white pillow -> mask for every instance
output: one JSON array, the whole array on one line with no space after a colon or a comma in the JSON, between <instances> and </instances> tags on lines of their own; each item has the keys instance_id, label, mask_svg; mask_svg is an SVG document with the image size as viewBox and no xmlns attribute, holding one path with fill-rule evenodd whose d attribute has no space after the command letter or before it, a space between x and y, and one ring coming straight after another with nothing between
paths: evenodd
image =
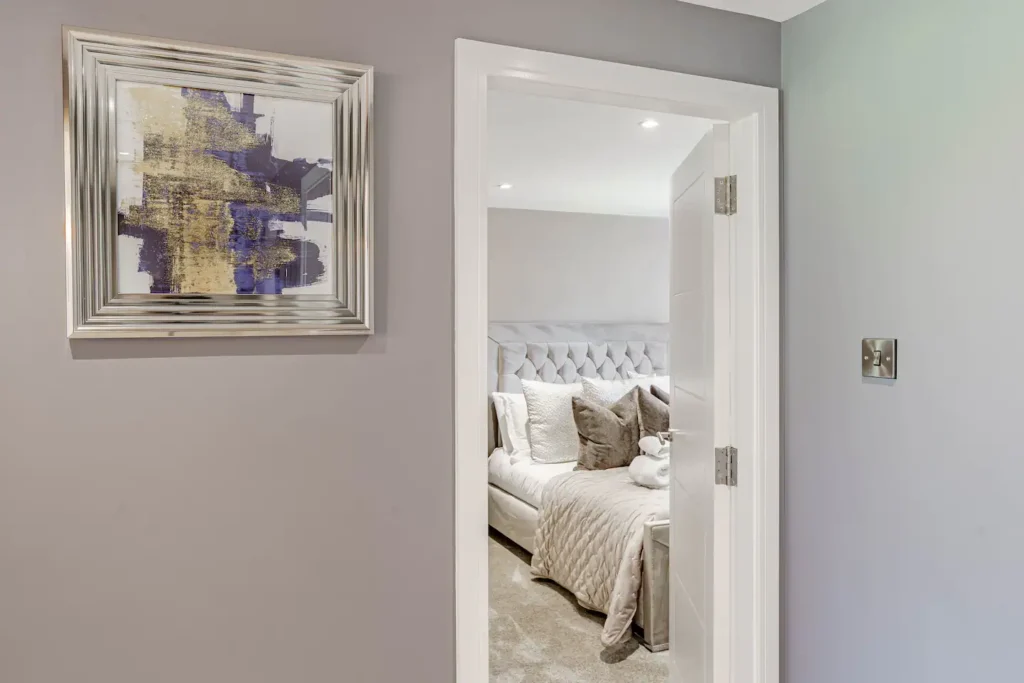
<instances>
[{"instance_id":1,"label":"white pillow","mask_svg":"<svg viewBox=\"0 0 1024 683\"><path fill-rule=\"evenodd\" d=\"M620 380L610 380L590 378L582 378L581 382L583 386L583 398L604 406L610 406L637 387L642 386L649 389L650 379L639 376L635 378Z\"/></svg>"},{"instance_id":2,"label":"white pillow","mask_svg":"<svg viewBox=\"0 0 1024 683\"><path fill-rule=\"evenodd\" d=\"M513 449L510 437L507 423L508 417L508 412L505 399L506 394L495 392L491 394L493 406L497 420L499 435L499 443L510 455Z\"/></svg>"},{"instance_id":3,"label":"white pillow","mask_svg":"<svg viewBox=\"0 0 1024 683\"><path fill-rule=\"evenodd\" d=\"M527 429L528 415L526 401L523 394L502 393L494 392L492 396L498 421L499 430L503 449L510 455L513 463L530 457L530 446Z\"/></svg>"},{"instance_id":4,"label":"white pillow","mask_svg":"<svg viewBox=\"0 0 1024 683\"><path fill-rule=\"evenodd\" d=\"M528 433L531 452L534 461L545 463L571 462L578 459L578 436L572 410L572 397L582 395L583 389L582 384L556 384L533 381L522 381L528 416Z\"/></svg>"},{"instance_id":5,"label":"white pillow","mask_svg":"<svg viewBox=\"0 0 1024 683\"><path fill-rule=\"evenodd\" d=\"M631 371L627 371L627 376L632 379L640 379L648 381L646 385L642 383L638 386L643 386L649 390L651 383L666 393L671 393L671 383L670 376L664 375L644 375Z\"/></svg>"}]
</instances>

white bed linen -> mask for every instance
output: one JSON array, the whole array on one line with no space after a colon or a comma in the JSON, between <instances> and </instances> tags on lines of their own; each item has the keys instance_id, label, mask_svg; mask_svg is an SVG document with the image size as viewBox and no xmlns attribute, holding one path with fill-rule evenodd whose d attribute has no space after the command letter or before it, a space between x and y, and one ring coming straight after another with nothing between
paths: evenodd
<instances>
[{"instance_id":1,"label":"white bed linen","mask_svg":"<svg viewBox=\"0 0 1024 683\"><path fill-rule=\"evenodd\" d=\"M503 448L496 448L488 460L488 475L489 483L533 506L539 508L544 487L554 476L573 471L576 461L561 463L547 464L528 459L513 463L512 457Z\"/></svg>"}]
</instances>

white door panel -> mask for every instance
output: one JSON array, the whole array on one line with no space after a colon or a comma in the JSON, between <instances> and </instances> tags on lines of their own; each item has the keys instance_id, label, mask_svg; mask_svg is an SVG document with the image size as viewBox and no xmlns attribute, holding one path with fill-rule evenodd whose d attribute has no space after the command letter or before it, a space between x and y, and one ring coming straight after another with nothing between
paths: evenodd
<instances>
[{"instance_id":1,"label":"white door panel","mask_svg":"<svg viewBox=\"0 0 1024 683\"><path fill-rule=\"evenodd\" d=\"M670 649L671 657L670 676L673 683L679 682L704 681L707 663L706 630L700 621L695 608L690 600L682 583L673 578L672 593L672 608L670 612L670 634L678 634L678 639L688 645L680 649Z\"/></svg>"},{"instance_id":2,"label":"white door panel","mask_svg":"<svg viewBox=\"0 0 1024 683\"><path fill-rule=\"evenodd\" d=\"M705 255L703 247L704 236L701 224L701 204L699 200L702 188L696 187L697 183L702 183L703 176L694 180L694 184L683 189L683 194L673 200L672 208L673 220L673 231L677 231L680 238L672 240L671 291L674 293L699 290L704 268L703 259Z\"/></svg>"},{"instance_id":3,"label":"white door panel","mask_svg":"<svg viewBox=\"0 0 1024 683\"><path fill-rule=\"evenodd\" d=\"M673 480L671 494L673 506L678 505L678 513L674 517L670 533L670 547L679 547L700 550L692 553L694 557L701 557L707 541L707 527L706 518L700 514L700 506L696 501L677 480ZM703 626L707 594L706 585L706 564L698 561L681 562L675 575L696 611L696 616Z\"/></svg>"},{"instance_id":4,"label":"white door panel","mask_svg":"<svg viewBox=\"0 0 1024 683\"><path fill-rule=\"evenodd\" d=\"M705 335L704 324L704 302L700 291L687 291L672 296L670 300L670 320L676 319L689 321L689 325L700 326L688 334L674 335L674 328L670 337L670 357L674 393L684 393L683 400L705 401L709 398L710 378L705 376L707 362L703 339ZM688 411L678 411L681 422L674 427L688 432L692 428L701 426L699 415ZM696 424L686 423L687 419L696 420Z\"/></svg>"},{"instance_id":5,"label":"white door panel","mask_svg":"<svg viewBox=\"0 0 1024 683\"><path fill-rule=\"evenodd\" d=\"M728 658L720 656L728 644L729 567L721 560L728 555L728 487L715 485L715 447L727 445L729 422L729 376L728 369L731 328L729 321L730 226L728 218L714 214L714 176L729 175L729 126L718 126L701 141L673 176L671 206L672 240L672 276L670 280L670 358L672 370L671 426L682 433L672 444L670 571L673 591L670 609L670 654L673 683L725 683L728 679Z\"/></svg>"}]
</instances>

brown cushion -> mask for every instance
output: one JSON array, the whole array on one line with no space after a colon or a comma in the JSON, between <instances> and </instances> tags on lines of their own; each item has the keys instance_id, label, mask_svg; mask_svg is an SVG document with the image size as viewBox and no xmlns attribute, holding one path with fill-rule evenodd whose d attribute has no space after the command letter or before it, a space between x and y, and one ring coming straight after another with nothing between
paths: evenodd
<instances>
[{"instance_id":1,"label":"brown cushion","mask_svg":"<svg viewBox=\"0 0 1024 683\"><path fill-rule=\"evenodd\" d=\"M638 453L639 429L637 402L638 388L634 389L610 406L606 407L581 397L572 397L573 414L579 438L579 455L576 470L600 470L628 466Z\"/></svg>"},{"instance_id":2,"label":"brown cushion","mask_svg":"<svg viewBox=\"0 0 1024 683\"><path fill-rule=\"evenodd\" d=\"M648 436L656 436L658 432L668 431L670 423L670 413L668 404L657 398L652 392L639 387L637 391L638 417L640 438Z\"/></svg>"},{"instance_id":3,"label":"brown cushion","mask_svg":"<svg viewBox=\"0 0 1024 683\"><path fill-rule=\"evenodd\" d=\"M667 405L671 404L670 403L670 393L662 389L656 385L652 384L650 390L651 394L663 402Z\"/></svg>"}]
</instances>

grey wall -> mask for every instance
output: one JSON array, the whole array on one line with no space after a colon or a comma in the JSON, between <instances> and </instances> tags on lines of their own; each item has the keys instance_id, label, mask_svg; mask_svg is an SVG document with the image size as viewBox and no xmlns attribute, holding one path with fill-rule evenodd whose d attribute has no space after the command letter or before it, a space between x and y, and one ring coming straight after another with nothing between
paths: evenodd
<instances>
[{"instance_id":1,"label":"grey wall","mask_svg":"<svg viewBox=\"0 0 1024 683\"><path fill-rule=\"evenodd\" d=\"M1024 611L1024 448L1021 441L1024 311L1022 159L1024 155L1024 43L1020 40L1024 3L993 0L832 0L784 25L785 291L784 326L784 653L787 683L946 682L1019 679L1020 618ZM864 382L859 376L859 339L867 335L900 338L899 379L892 385Z\"/></svg>"},{"instance_id":2,"label":"grey wall","mask_svg":"<svg viewBox=\"0 0 1024 683\"><path fill-rule=\"evenodd\" d=\"M670 231L668 218L607 215L491 208L488 221L489 279L489 316L492 321L575 322L668 322Z\"/></svg>"},{"instance_id":3,"label":"grey wall","mask_svg":"<svg viewBox=\"0 0 1024 683\"><path fill-rule=\"evenodd\" d=\"M130 683L331 681L448 683L453 680L452 151L453 40L467 37L770 85L780 83L780 25L666 0L520 0L213 2L206 0L142 3L132 0L37 0L0 4L0 321L0 679L5 683ZM61 23L368 63L378 67L377 116L378 335L369 339L185 340L70 343L65 339L60 34Z\"/></svg>"}]
</instances>

